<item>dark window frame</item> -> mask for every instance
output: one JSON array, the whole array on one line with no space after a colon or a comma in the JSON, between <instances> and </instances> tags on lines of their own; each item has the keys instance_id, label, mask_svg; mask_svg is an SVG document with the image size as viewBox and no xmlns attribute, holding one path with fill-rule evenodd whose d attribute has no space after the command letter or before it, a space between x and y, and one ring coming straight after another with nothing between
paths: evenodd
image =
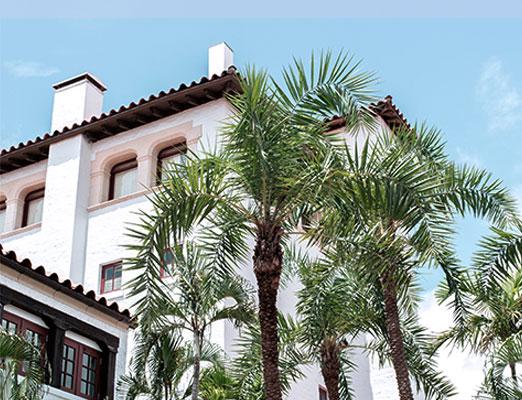
<instances>
[{"instance_id":1,"label":"dark window frame","mask_svg":"<svg viewBox=\"0 0 522 400\"><path fill-rule=\"evenodd\" d=\"M182 141L168 146L162 149L158 154L157 158L156 179L156 184L160 184L162 179L163 161L165 159L178 154L182 155L186 154L188 149L186 141Z\"/></svg>"},{"instance_id":2,"label":"dark window frame","mask_svg":"<svg viewBox=\"0 0 522 400\"><path fill-rule=\"evenodd\" d=\"M47 345L47 341L49 336L49 330L46 328L36 324L35 323L24 318L4 310L3 310L1 319L0 323L5 320L16 325L15 334L21 337L26 338L27 329L39 335L40 337L40 362L42 367L46 366L45 365L45 361ZM26 375L22 363L20 366L19 374Z\"/></svg>"},{"instance_id":3,"label":"dark window frame","mask_svg":"<svg viewBox=\"0 0 522 400\"><path fill-rule=\"evenodd\" d=\"M97 400L99 397L100 383L102 353L95 349L66 337L64 340L64 350L67 346L75 350L74 356L72 379L72 388L68 388L63 385L63 377L66 372L62 370L60 378L60 389L67 392L89 400ZM83 365L83 355L84 353L96 359L96 365L94 387L95 396L90 396L81 392L82 373ZM62 351L62 364L63 362L63 349Z\"/></svg>"},{"instance_id":4,"label":"dark window frame","mask_svg":"<svg viewBox=\"0 0 522 400\"><path fill-rule=\"evenodd\" d=\"M37 200L45 197L45 187L39 189L32 191L25 196L24 201L23 215L21 228L22 227L24 227L28 226L27 224L29 208L31 200L32 201Z\"/></svg>"},{"instance_id":5,"label":"dark window frame","mask_svg":"<svg viewBox=\"0 0 522 400\"><path fill-rule=\"evenodd\" d=\"M128 171L133 169L137 169L138 165L137 158L135 157L119 163L113 166L110 173L108 200L114 200L115 179L117 174Z\"/></svg>"},{"instance_id":6,"label":"dark window frame","mask_svg":"<svg viewBox=\"0 0 522 400\"><path fill-rule=\"evenodd\" d=\"M102 265L101 268L101 277L100 290L100 294L104 294L114 292L122 289L121 283L119 288L114 289L114 277L115 275L113 270L112 285L112 289L107 291L104 290L105 286L106 279L105 278L105 271L110 268L117 269L115 268L119 267L123 273L123 264L121 260L118 261Z\"/></svg>"}]
</instances>

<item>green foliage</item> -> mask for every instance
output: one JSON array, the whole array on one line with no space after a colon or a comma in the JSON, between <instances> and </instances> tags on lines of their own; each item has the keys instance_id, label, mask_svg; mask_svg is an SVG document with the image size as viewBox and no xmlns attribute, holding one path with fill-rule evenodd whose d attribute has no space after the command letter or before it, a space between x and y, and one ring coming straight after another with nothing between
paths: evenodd
<instances>
[{"instance_id":1,"label":"green foliage","mask_svg":"<svg viewBox=\"0 0 522 400\"><path fill-rule=\"evenodd\" d=\"M43 394L43 390L42 385L44 372L41 366L40 351L22 337L8 333L0 327L0 398L7 400L38 400L42 398ZM17 375L22 364L24 369L25 376Z\"/></svg>"},{"instance_id":2,"label":"green foliage","mask_svg":"<svg viewBox=\"0 0 522 400\"><path fill-rule=\"evenodd\" d=\"M253 323L242 329L236 343L238 355L232 362L231 372L238 385L236 395L236 400L264 400L261 349L261 336L259 324ZM283 392L287 393L294 382L303 377L303 366L311 361L300 346L298 339L300 329L298 324L289 316L284 316L280 314L278 319L279 333L279 363Z\"/></svg>"}]
</instances>

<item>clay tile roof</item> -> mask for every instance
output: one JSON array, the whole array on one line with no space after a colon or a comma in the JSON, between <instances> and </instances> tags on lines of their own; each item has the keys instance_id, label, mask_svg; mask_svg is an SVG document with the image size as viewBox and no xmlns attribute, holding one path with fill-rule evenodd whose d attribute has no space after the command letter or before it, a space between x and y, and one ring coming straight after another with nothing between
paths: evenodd
<instances>
[{"instance_id":1,"label":"clay tile roof","mask_svg":"<svg viewBox=\"0 0 522 400\"><path fill-rule=\"evenodd\" d=\"M403 127L407 129L411 129L411 126L403 115L393 102L392 96L388 94L384 99L380 100L375 103L370 104L369 109L382 118L391 130ZM329 123L331 131L345 126L345 119L339 116L335 116L324 122Z\"/></svg>"},{"instance_id":2,"label":"clay tile roof","mask_svg":"<svg viewBox=\"0 0 522 400\"><path fill-rule=\"evenodd\" d=\"M133 324L130 313L128 309L121 310L116 302L108 303L106 297L97 297L93 290L86 292L81 284L76 285L68 279L61 281L56 273L47 273L43 266L33 267L31 262L28 258L19 261L14 251L5 251L0 244L0 260L2 264L30 277L71 297L82 302L87 305L93 307L117 320L122 321L131 325Z\"/></svg>"},{"instance_id":3,"label":"clay tile roof","mask_svg":"<svg viewBox=\"0 0 522 400\"><path fill-rule=\"evenodd\" d=\"M370 105L370 109L380 116L392 130L396 128L404 127L405 128L410 129L411 127L407 120L393 102L393 99L391 95L387 95L384 99Z\"/></svg>"},{"instance_id":4,"label":"clay tile roof","mask_svg":"<svg viewBox=\"0 0 522 400\"><path fill-rule=\"evenodd\" d=\"M34 139L0 151L0 174L14 170L47 158L50 144L77 134L84 134L92 141L100 140L177 113L222 97L227 92L239 89L239 75L233 66L219 75L214 74L211 78L203 77L198 81L193 81L189 84L182 84L167 91L160 91L157 95L152 94L147 98L142 98L118 109L114 109L102 114L53 132L46 133Z\"/></svg>"}]
</instances>

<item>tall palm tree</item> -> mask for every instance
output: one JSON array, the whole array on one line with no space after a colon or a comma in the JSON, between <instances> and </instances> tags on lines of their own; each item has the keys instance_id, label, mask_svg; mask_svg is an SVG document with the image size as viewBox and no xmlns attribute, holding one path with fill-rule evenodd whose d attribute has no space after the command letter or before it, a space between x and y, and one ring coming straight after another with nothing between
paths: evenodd
<instances>
[{"instance_id":1,"label":"tall palm tree","mask_svg":"<svg viewBox=\"0 0 522 400\"><path fill-rule=\"evenodd\" d=\"M193 242L187 241L182 245L175 246L166 253L165 246L157 250L163 256L155 258L155 263L149 264L146 273L155 276L154 287L143 287L141 275L128 283L132 294L140 297L136 303L141 325L145 335L156 330L175 329L179 334L188 333L192 336L193 366L191 396L193 400L198 400L203 345L208 338L208 328L219 321L228 320L238 324L251 320L253 311L246 281L232 274L218 274L216 265ZM140 260L134 259L131 269L135 269ZM165 259L165 253L173 259L169 264Z\"/></svg>"},{"instance_id":2,"label":"tall palm tree","mask_svg":"<svg viewBox=\"0 0 522 400\"><path fill-rule=\"evenodd\" d=\"M302 205L319 194L332 161L327 152L336 135L325 135L330 126L325 120L337 115L345 119L350 128L358 124L370 125L374 117L365 106L372 100L371 87L374 80L373 76L359 71L359 65L341 53L337 58L326 52L317 60L313 56L309 67L298 61L283 73L284 84L278 86L266 73L251 69L241 78L241 92L228 97L234 112L222 131L222 151L216 155L193 156L185 165L174 166L160 190L152 195L153 213L143 213L141 226L137 227L134 237L138 241L135 265L137 269L143 268L157 257L156 245L165 245L168 238L173 235L178 239L185 235L193 234L197 226L206 226L205 247L216 254L216 261L226 268L244 264L248 254L252 254L253 269L257 282L265 395L267 400L282 400L281 385L278 364L277 297L281 276L283 257L282 245L289 233L296 225ZM141 274L140 285L155 286L146 274ZM253 239L253 248L248 248Z\"/></svg>"},{"instance_id":3,"label":"tall palm tree","mask_svg":"<svg viewBox=\"0 0 522 400\"><path fill-rule=\"evenodd\" d=\"M353 397L350 385L350 374L357 367L350 361L350 351L355 348L376 354L382 365L390 361L390 351L383 304L383 294L378 282L371 282L372 276L360 275L354 265L353 252L339 245L337 251L323 253L316 261L304 256L297 260L300 280L304 286L299 293L299 302L297 307L303 328L300 339L313 359L320 364L329 399L349 399ZM411 374L428 399L445 399L454 394L454 388L443 375L437 372L430 351L431 339L418 322L416 304L418 297L418 286L410 284L398 291L399 296L398 300L401 324L406 329L405 342L405 352ZM367 345L355 340L360 333L366 336Z\"/></svg>"},{"instance_id":4,"label":"tall palm tree","mask_svg":"<svg viewBox=\"0 0 522 400\"><path fill-rule=\"evenodd\" d=\"M356 269L370 277L381 290L387 338L401 400L413 400L410 371L411 367L406 351L406 328L402 326L398 304L399 291L414 282L420 267L429 264L443 268L456 311L456 318L462 320L464 304L457 285L461 274L452 246L453 229L455 217L469 212L476 216L488 218L492 223L501 226L517 224L518 220L515 203L498 180L494 180L484 171L474 168L457 166L449 160L438 132L423 125L409 129L399 129L390 134L383 132L369 139L361 146L356 143L343 151L344 164L336 180L330 184L339 191L324 212L323 222L316 234L323 246L341 243L351 251Z\"/></svg>"},{"instance_id":5,"label":"tall palm tree","mask_svg":"<svg viewBox=\"0 0 522 400\"><path fill-rule=\"evenodd\" d=\"M241 336L236 340L237 356L232 360L230 371L237 383L234 400L265 400L262 357L262 334L258 322L254 322L242 329ZM304 377L302 367L309 363L310 359L299 344L300 326L292 317L278 314L278 329L280 341L279 346L279 364L282 392L286 396L289 392L293 383Z\"/></svg>"},{"instance_id":6,"label":"tall palm tree","mask_svg":"<svg viewBox=\"0 0 522 400\"><path fill-rule=\"evenodd\" d=\"M522 335L522 232L505 231L498 229L492 228L492 234L480 241L480 247L473 260L474 268L461 283L461 291L467 296L468 310L462 322L440 336L438 346L444 343L457 345L461 347L468 347L475 353L485 355L498 370L499 361L507 358L501 355L503 348L515 349ZM516 361L522 361L519 359L508 363L512 384L517 387L518 382ZM444 297L447 289L443 287L438 295ZM494 383L492 370L488 378L490 383Z\"/></svg>"},{"instance_id":7,"label":"tall palm tree","mask_svg":"<svg viewBox=\"0 0 522 400\"><path fill-rule=\"evenodd\" d=\"M0 328L0 398L7 400L36 400L41 399L43 392L42 386L44 373L41 362L41 352L30 343L23 338L17 335L11 334ZM20 367L23 363L24 376L19 376Z\"/></svg>"}]
</instances>

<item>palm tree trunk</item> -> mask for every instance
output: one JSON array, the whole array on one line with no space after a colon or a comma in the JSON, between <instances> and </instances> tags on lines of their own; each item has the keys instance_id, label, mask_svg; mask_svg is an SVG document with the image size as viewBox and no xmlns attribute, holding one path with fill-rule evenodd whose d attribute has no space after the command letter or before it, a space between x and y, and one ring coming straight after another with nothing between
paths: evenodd
<instances>
[{"instance_id":1,"label":"palm tree trunk","mask_svg":"<svg viewBox=\"0 0 522 400\"><path fill-rule=\"evenodd\" d=\"M391 268L381 275L381 283L384 295L385 317L386 327L390 342L391 356L393 367L395 371L399 394L401 400L413 400L413 394L409 377L408 365L406 359L403 337L401 330L397 301L396 284L393 274L393 268Z\"/></svg>"},{"instance_id":2,"label":"palm tree trunk","mask_svg":"<svg viewBox=\"0 0 522 400\"><path fill-rule=\"evenodd\" d=\"M321 360L321 371L327 390L329 400L340 400L339 388L340 360L340 349L335 340L325 340L322 345L320 350Z\"/></svg>"},{"instance_id":3,"label":"palm tree trunk","mask_svg":"<svg viewBox=\"0 0 522 400\"><path fill-rule=\"evenodd\" d=\"M199 396L200 371L201 355L201 340L199 332L195 331L193 335L194 355L193 378L191 400L198 400Z\"/></svg>"},{"instance_id":4,"label":"palm tree trunk","mask_svg":"<svg viewBox=\"0 0 522 400\"><path fill-rule=\"evenodd\" d=\"M264 392L266 400L282 400L282 393L278 361L279 357L278 348L278 322L277 297L280 281L283 254L281 243L282 227L268 225L259 225L253 259L254 269L258 287L259 312L258 313L261 331L261 341L263 372Z\"/></svg>"}]
</instances>

